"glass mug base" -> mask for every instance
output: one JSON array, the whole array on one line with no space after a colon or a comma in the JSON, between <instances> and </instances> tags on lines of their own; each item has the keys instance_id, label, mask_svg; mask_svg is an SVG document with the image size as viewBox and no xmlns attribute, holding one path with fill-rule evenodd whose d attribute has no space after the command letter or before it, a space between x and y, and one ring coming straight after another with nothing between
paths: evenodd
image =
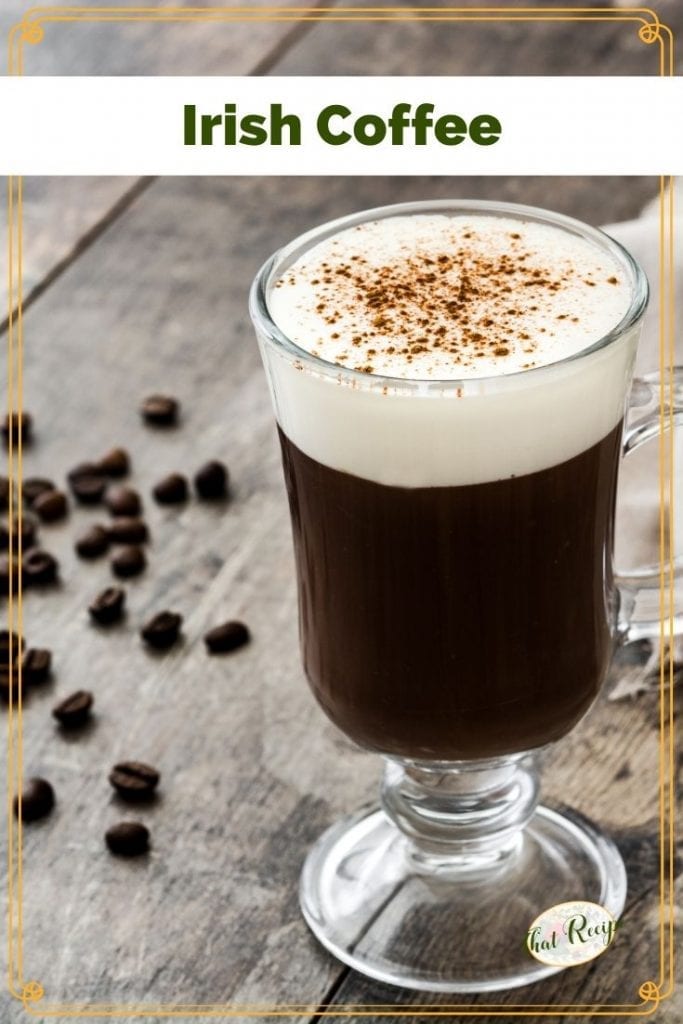
<instances>
[{"instance_id":1,"label":"glass mug base","mask_svg":"<svg viewBox=\"0 0 683 1024\"><path fill-rule=\"evenodd\" d=\"M565 969L541 964L526 949L527 932L537 916L553 905L570 900L585 900L601 904L617 919L624 908L627 886L624 864L616 846L583 817L572 811L558 812L540 805L509 847L494 857L423 863L413 843L381 809L359 812L334 824L324 833L307 856L301 877L300 904L307 923L321 944L340 960L366 976L388 984L441 993L481 993L513 988L534 982Z\"/></svg>"}]
</instances>

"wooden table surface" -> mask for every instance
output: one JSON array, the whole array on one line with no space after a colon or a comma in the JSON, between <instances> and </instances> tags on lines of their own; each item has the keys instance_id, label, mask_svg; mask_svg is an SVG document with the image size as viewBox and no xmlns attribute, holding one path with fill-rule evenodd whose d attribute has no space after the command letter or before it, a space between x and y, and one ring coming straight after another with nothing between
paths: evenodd
<instances>
[{"instance_id":1,"label":"wooden table surface","mask_svg":"<svg viewBox=\"0 0 683 1024\"><path fill-rule=\"evenodd\" d=\"M367 1003L450 1004L487 1002L403 991L367 981L326 954L308 932L297 907L297 881L305 851L328 824L376 797L380 761L354 746L329 725L305 686L297 649L295 593L289 524L269 400L245 305L250 280L265 257L301 230L354 209L427 196L467 195L511 199L549 206L598 224L634 217L657 188L653 179L272 178L32 179L26 181L24 400L36 419L36 439L24 456L24 474L64 479L68 468L119 444L129 448L152 534L147 572L126 585L129 609L125 624L104 632L88 623L87 603L112 578L106 560L85 564L72 553L75 533L104 514L72 507L66 523L41 528L42 542L60 559L62 583L48 592L24 595L24 628L29 644L54 650L54 680L28 697L23 718L25 773L44 775L55 784L58 806L48 819L24 829L23 976L43 984L46 997L33 1010L39 1020L47 1004L259 1004L301 1003L300 1019L315 1021L326 1005ZM428 26L236 25L224 29L81 27L76 39L62 26L50 27L43 43L27 56L27 73L492 73L653 73L653 54L630 30L606 24L588 34L575 25ZM627 865L630 891L618 940L606 956L539 984L496 996L501 1004L636 1002L638 986L658 972L657 697L653 691L627 701L609 701L609 687L643 666L649 654L646 643L621 652L605 694L578 728L544 758L543 795L553 805L570 804L595 819L616 838ZM162 770L160 797L138 813L151 829L154 848L142 861L115 860L104 848L103 832L114 820L131 815L106 782L109 767L121 758L148 761ZM169 470L191 473L209 457L227 461L233 482L230 502L163 510L152 501L149 488ZM163 607L184 614L184 641L177 650L155 657L142 647L137 630L147 615ZM73 737L58 733L49 712L54 701L79 687L95 692L93 725ZM228 617L244 618L253 632L253 644L232 656L208 658L201 638L206 628ZM174 393L184 404L178 428L153 432L139 421L138 401L154 390ZM8 996L0 996L0 1020L17 1021L24 1010ZM659 15L683 28L682 4L658 4ZM656 1020L679 1022L683 1008L670 1000L657 1010ZM19 9L13 0L0 15L2 33Z\"/></svg>"}]
</instances>

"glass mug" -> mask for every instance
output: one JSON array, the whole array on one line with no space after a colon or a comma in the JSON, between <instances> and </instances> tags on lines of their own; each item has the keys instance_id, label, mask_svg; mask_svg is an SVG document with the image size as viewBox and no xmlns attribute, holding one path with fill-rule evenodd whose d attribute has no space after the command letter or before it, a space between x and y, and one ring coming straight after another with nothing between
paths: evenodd
<instances>
[{"instance_id":1,"label":"glass mug","mask_svg":"<svg viewBox=\"0 0 683 1024\"><path fill-rule=\"evenodd\" d=\"M327 716L351 739L386 758L380 806L333 824L309 853L301 877L300 900L306 921L325 947L359 972L388 983L441 992L483 992L525 984L559 970L531 958L523 942L532 920L552 905L576 898L600 903L617 918L625 903L626 873L617 847L580 815L539 806L534 751L565 736L590 708L604 681L615 644L660 633L658 612L644 622L633 617L640 598L658 596L658 571L617 578L611 565L619 458L659 432L657 375L630 384L648 291L645 275L627 251L601 231L552 212L506 203L435 201L379 208L342 218L302 235L267 261L254 281L249 302L278 424L294 539L302 657L310 686ZM629 309L615 329L576 355L542 366L493 377L443 381L389 378L332 364L300 348L281 331L269 312L269 293L286 269L321 240L371 219L432 213L513 218L548 225L591 242L615 259L631 289ZM423 466L433 466L436 451L445 477L422 479ZM647 411L624 427L628 395L633 408ZM490 470L503 453L505 473ZM353 469L342 462L352 452Z\"/></svg>"}]
</instances>

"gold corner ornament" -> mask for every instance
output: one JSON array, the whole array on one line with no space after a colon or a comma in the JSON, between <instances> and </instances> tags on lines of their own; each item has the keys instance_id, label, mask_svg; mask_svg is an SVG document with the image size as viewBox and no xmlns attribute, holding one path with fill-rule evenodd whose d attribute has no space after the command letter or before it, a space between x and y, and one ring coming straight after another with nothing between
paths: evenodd
<instances>
[{"instance_id":1,"label":"gold corner ornament","mask_svg":"<svg viewBox=\"0 0 683 1024\"><path fill-rule=\"evenodd\" d=\"M661 39L661 24L655 11L648 11L653 20L652 22L644 22L640 27L638 31L639 40L647 44L651 44Z\"/></svg>"},{"instance_id":2,"label":"gold corner ornament","mask_svg":"<svg viewBox=\"0 0 683 1024\"><path fill-rule=\"evenodd\" d=\"M28 1009L31 1003L37 1002L43 998L44 994L44 988L39 982L31 981L24 984L21 993L21 998L24 1008Z\"/></svg>"},{"instance_id":3,"label":"gold corner ornament","mask_svg":"<svg viewBox=\"0 0 683 1024\"><path fill-rule=\"evenodd\" d=\"M25 20L21 22L21 34L20 38L21 42L25 42L34 45L40 43L44 36L44 29L38 21Z\"/></svg>"},{"instance_id":4,"label":"gold corner ornament","mask_svg":"<svg viewBox=\"0 0 683 1024\"><path fill-rule=\"evenodd\" d=\"M652 1008L654 1010L658 1005L661 999L661 994L659 986L652 980L646 981L639 987L638 993L641 999L642 999L646 1002L654 1004Z\"/></svg>"}]
</instances>

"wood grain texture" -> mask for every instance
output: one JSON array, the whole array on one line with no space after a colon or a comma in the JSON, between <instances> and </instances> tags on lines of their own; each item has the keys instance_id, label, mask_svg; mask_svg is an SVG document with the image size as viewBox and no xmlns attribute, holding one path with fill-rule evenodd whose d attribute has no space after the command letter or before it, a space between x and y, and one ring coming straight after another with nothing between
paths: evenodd
<instances>
[{"instance_id":1,"label":"wood grain texture","mask_svg":"<svg viewBox=\"0 0 683 1024\"><path fill-rule=\"evenodd\" d=\"M266 255L306 226L362 206L452 192L450 179L365 179L315 180L167 179L156 182L27 312L25 327L25 404L36 416L36 443L25 452L24 473L63 476L68 467L117 443L130 447L153 533L148 572L127 586L130 609L126 623L106 634L87 623L86 601L111 579L106 563L78 564L70 548L77 526L103 516L74 509L68 524L42 528L43 541L62 561L63 584L57 591L25 595L25 630L29 641L55 651L55 684L34 692L25 709L25 770L52 779L59 799L55 815L25 832L25 973L42 981L49 1000L169 1001L319 1001L341 980L335 1000L391 1002L407 995L364 983L319 949L300 918L295 891L305 850L328 823L375 797L378 760L355 749L326 723L303 682L297 651L293 575L288 520L267 393L246 311L246 293L253 274ZM629 704L601 703L549 760L544 791L550 801L569 803L600 821L619 838L630 868L629 921L652 920L655 909L656 698ZM103 849L103 829L129 812L111 793L105 776L112 763L125 757L147 760L162 770L161 799L139 812L153 832L153 853L142 863L116 861ZM653 947L641 942L626 967L625 948L532 990L529 999L631 999L634 980L652 974ZM189 473L208 457L225 458L234 474L234 496L225 508L191 503L181 511L161 510L150 501L150 485L171 468ZM136 630L146 615L164 606L185 614L184 643L178 650L159 657L142 650ZM55 698L82 686L96 692L96 719L83 736L70 739L57 733L48 711ZM254 644L231 657L207 658L200 637L207 627L228 616L244 617L254 631ZM157 389L177 394L185 404L182 423L175 431L151 431L140 423L136 407L141 396Z\"/></svg>"}]
</instances>

